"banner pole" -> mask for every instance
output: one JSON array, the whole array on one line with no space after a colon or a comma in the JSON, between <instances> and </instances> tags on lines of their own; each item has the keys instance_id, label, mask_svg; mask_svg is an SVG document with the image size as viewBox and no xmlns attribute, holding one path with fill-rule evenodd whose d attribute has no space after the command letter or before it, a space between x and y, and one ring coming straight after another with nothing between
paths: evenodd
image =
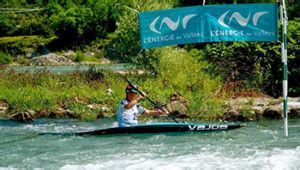
<instances>
[{"instance_id":1,"label":"banner pole","mask_svg":"<svg viewBox=\"0 0 300 170\"><path fill-rule=\"evenodd\" d=\"M288 137L288 75L287 56L287 22L288 20L286 10L285 0L281 0L280 3L280 15L282 32L282 36L281 51L282 55L283 71L283 108L284 122L284 126L285 136Z\"/></svg>"}]
</instances>

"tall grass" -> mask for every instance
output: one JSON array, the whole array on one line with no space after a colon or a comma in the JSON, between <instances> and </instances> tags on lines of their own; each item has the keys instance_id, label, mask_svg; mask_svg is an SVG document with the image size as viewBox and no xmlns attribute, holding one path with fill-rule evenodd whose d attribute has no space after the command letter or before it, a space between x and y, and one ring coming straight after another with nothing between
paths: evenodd
<instances>
[{"instance_id":1,"label":"tall grass","mask_svg":"<svg viewBox=\"0 0 300 170\"><path fill-rule=\"evenodd\" d=\"M224 98L220 91L222 84L220 77L215 77L205 73L204 69L208 63L200 62L195 58L194 58L188 53L184 50L178 48L170 47L166 47L155 50L155 52L159 58L158 63L154 66L158 73L156 79L151 79L146 81L146 85L149 89L149 91L153 91L156 95L157 98L161 98L160 100L166 101L169 95L174 92L178 92L184 96L189 102L189 108L190 116L194 118L201 119L216 119L220 115L224 113L224 109L222 106L224 103ZM160 96L164 96L163 100Z\"/></svg>"},{"instance_id":2,"label":"tall grass","mask_svg":"<svg viewBox=\"0 0 300 170\"><path fill-rule=\"evenodd\" d=\"M115 116L115 111L120 100L125 97L124 89L126 85L126 81L119 74L105 71L97 70L92 68L87 72L82 73L78 72L70 74L53 74L46 71L39 71L35 73L13 73L5 74L0 81L0 100L5 100L10 106L9 113L13 113L28 110L34 110L38 111L47 110L54 111L61 107L62 108L69 109L74 112L81 118L87 120L95 119L99 110L91 109L87 106L90 104L101 104L107 106L109 111L109 116ZM203 119L217 119L219 115L224 113L223 103L224 99L220 94L221 84L220 78L211 76L203 71L204 64L199 62L184 50L171 47L155 49L153 52L157 54L157 62L153 66L157 74L153 75L127 75L127 77L140 86L142 90L148 93L150 98L160 102L162 104L167 103L170 95L175 92L179 93L189 101L189 113L192 118ZM142 104L147 108L151 108L151 104L143 100ZM107 89L111 89L115 92L112 94L107 93Z\"/></svg>"},{"instance_id":3,"label":"tall grass","mask_svg":"<svg viewBox=\"0 0 300 170\"><path fill-rule=\"evenodd\" d=\"M106 76L101 80L91 80L89 73L83 73L65 74L59 75L46 72L39 72L34 74L22 73L13 73L5 74L0 80L0 100L4 100L10 105L9 112L12 113L28 110L42 111L43 110L55 111L57 108L61 107L70 109L84 119L90 119L95 117L97 110L92 110L87 108L87 104L107 104L109 108L113 108L113 104L120 100L117 95L114 97L106 92L108 87L106 81L111 82L118 82L117 77L113 80L103 80L110 78L109 73L102 73ZM126 84L124 80L122 83L115 83L109 88L123 89Z\"/></svg>"}]
</instances>

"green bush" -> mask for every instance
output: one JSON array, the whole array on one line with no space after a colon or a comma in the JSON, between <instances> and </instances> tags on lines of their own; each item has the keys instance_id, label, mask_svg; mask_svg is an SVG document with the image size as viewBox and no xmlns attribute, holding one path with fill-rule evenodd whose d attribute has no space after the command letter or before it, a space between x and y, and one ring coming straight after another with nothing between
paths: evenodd
<instances>
[{"instance_id":1,"label":"green bush","mask_svg":"<svg viewBox=\"0 0 300 170\"><path fill-rule=\"evenodd\" d=\"M300 94L300 78L299 80L300 74L300 66L299 68L300 59L300 18L295 18L295 20L289 21L288 30L288 56L289 82L289 95L292 96L299 96Z\"/></svg>"},{"instance_id":2,"label":"green bush","mask_svg":"<svg viewBox=\"0 0 300 170\"><path fill-rule=\"evenodd\" d=\"M28 51L30 51L36 49L48 47L46 46L57 38L56 36L51 37L35 36L12 36L10 37L0 37L0 50L7 51L9 51L11 55L15 56L16 55L20 54L24 54Z\"/></svg>"},{"instance_id":3,"label":"green bush","mask_svg":"<svg viewBox=\"0 0 300 170\"><path fill-rule=\"evenodd\" d=\"M221 75L225 83L233 83L237 84L238 88L252 88L266 93L271 96L278 97L282 94L282 72L281 49L281 43L267 43L245 42L222 42L220 43L210 43L205 45L204 48L200 48L197 50L188 46L186 49L189 49L191 54L200 61L207 60L210 64L206 69L211 75L216 74ZM296 18L294 21L289 21L288 30L288 56L289 78L289 88L290 96L300 96L300 91L296 88L300 86L299 76L300 72L299 67L300 55L299 51L300 47L300 34L298 30L300 29L299 19Z\"/></svg>"},{"instance_id":4,"label":"green bush","mask_svg":"<svg viewBox=\"0 0 300 170\"><path fill-rule=\"evenodd\" d=\"M3 52L0 52L0 65L4 65L9 64L13 62L13 58L8 54Z\"/></svg>"},{"instance_id":5,"label":"green bush","mask_svg":"<svg viewBox=\"0 0 300 170\"><path fill-rule=\"evenodd\" d=\"M149 64L150 61L141 48L140 44L140 40L138 28L138 13L135 11L139 11L141 12L145 11L163 9L167 9L172 7L178 4L177 1L168 0L162 1L155 0L149 1L138 0L134 1L128 6L121 4L118 6L118 10L123 11L119 18L117 24L116 22L117 28L115 31L115 35L111 43L107 47L107 54L111 59L115 59L124 62L132 62L141 64L145 65Z\"/></svg>"},{"instance_id":6,"label":"green bush","mask_svg":"<svg viewBox=\"0 0 300 170\"><path fill-rule=\"evenodd\" d=\"M1 14L0 12L0 36L4 36L8 35L10 31L15 29L16 23L16 21L11 19L11 16L8 14Z\"/></svg>"},{"instance_id":7,"label":"green bush","mask_svg":"<svg viewBox=\"0 0 300 170\"><path fill-rule=\"evenodd\" d=\"M121 11L115 10L114 6L117 2L120 3L124 1L108 1L104 0L100 1L92 0L85 3L81 3L75 2L68 5L62 5L62 6L58 3L52 3L48 5L47 9L51 15L50 20L50 27L59 38L59 42L64 46L67 45L63 42L68 42L69 45L77 44L81 45L83 43L89 43L97 38L104 38L108 32L114 32L116 27L116 20Z\"/></svg>"},{"instance_id":8,"label":"green bush","mask_svg":"<svg viewBox=\"0 0 300 170\"><path fill-rule=\"evenodd\" d=\"M42 36L50 35L48 21L48 16L42 11L34 11L36 12L26 13L0 13L0 36L11 36L30 35L44 35Z\"/></svg>"},{"instance_id":9,"label":"green bush","mask_svg":"<svg viewBox=\"0 0 300 170\"><path fill-rule=\"evenodd\" d=\"M88 61L91 62L97 62L99 59L93 56L87 56L81 51L77 50L76 53L76 55L72 56L71 59L76 62Z\"/></svg>"},{"instance_id":10,"label":"green bush","mask_svg":"<svg viewBox=\"0 0 300 170\"><path fill-rule=\"evenodd\" d=\"M17 63L21 64L22 65L30 65L30 60L27 58L23 56L22 56L17 59Z\"/></svg>"},{"instance_id":11,"label":"green bush","mask_svg":"<svg viewBox=\"0 0 300 170\"><path fill-rule=\"evenodd\" d=\"M83 61L85 57L83 53L80 51L76 51L76 56L75 54L74 60L75 62L79 62Z\"/></svg>"}]
</instances>

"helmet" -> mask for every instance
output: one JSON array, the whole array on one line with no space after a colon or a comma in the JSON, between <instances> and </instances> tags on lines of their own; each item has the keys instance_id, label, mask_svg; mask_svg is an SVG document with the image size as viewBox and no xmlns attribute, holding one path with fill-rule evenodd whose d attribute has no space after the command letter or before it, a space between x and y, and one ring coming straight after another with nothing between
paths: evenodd
<instances>
[{"instance_id":1,"label":"helmet","mask_svg":"<svg viewBox=\"0 0 300 170\"><path fill-rule=\"evenodd\" d=\"M128 85L126 88L125 92L128 93L134 93L138 94L140 92L136 89L138 89L138 86L133 84L132 85Z\"/></svg>"}]
</instances>

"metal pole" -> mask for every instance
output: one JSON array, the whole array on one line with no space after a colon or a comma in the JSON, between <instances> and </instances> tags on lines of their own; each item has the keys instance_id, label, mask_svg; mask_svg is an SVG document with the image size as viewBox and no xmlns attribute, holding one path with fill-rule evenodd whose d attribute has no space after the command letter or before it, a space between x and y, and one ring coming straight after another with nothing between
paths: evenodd
<instances>
[{"instance_id":1,"label":"metal pole","mask_svg":"<svg viewBox=\"0 0 300 170\"><path fill-rule=\"evenodd\" d=\"M283 108L284 120L285 136L288 137L288 75L287 56L287 22L288 20L286 10L285 0L281 0L280 3L280 15L282 32L282 36L281 51L282 55L283 71Z\"/></svg>"}]
</instances>

